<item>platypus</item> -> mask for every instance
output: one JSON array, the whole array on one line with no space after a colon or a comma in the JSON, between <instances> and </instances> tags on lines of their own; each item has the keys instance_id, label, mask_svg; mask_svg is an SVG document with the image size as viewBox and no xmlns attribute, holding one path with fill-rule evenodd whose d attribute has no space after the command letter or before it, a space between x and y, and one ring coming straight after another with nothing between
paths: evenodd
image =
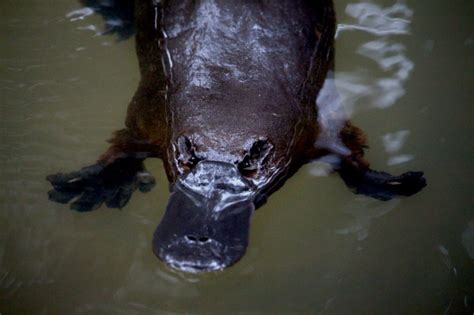
<instances>
[{"instance_id":1,"label":"platypus","mask_svg":"<svg viewBox=\"0 0 474 315\"><path fill-rule=\"evenodd\" d=\"M248 245L250 221L253 212L305 163L329 156L334 169L354 192L386 201L399 195L408 196L419 191L427 184L422 172L408 172L398 176L372 170L363 155L367 145L365 135L341 114L334 82L334 39L336 23L332 0L235 1L231 0L174 1L136 0L134 11L137 51L141 80L129 107L124 128L115 132L106 151L99 158L97 163L68 174L60 173L46 177L54 189L49 192L50 200L70 204L71 208L81 212L99 208L104 203L109 208L123 208L137 188L145 193L154 186L154 179L146 170L143 163L146 158L161 158L170 184L170 194L165 213L154 234L152 245L154 254L171 267L186 271L204 271L221 270L237 262L244 254Z\"/></svg>"}]
</instances>

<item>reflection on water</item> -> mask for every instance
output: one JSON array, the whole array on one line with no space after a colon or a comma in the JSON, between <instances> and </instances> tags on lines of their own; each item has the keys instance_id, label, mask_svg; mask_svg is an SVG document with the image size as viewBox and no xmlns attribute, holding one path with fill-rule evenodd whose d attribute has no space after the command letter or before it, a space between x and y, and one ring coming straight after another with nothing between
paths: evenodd
<instances>
[{"instance_id":1,"label":"reflection on water","mask_svg":"<svg viewBox=\"0 0 474 315\"><path fill-rule=\"evenodd\" d=\"M463 314L474 310L474 231L472 190L473 183L472 94L472 13L465 9L471 4L410 2L410 7L401 2L391 5L384 1L359 2L337 1L340 26L337 40L336 83L345 109L369 135L371 162L396 173L404 169L423 169L431 184L421 195L384 203L352 195L337 177L315 178L307 174L327 174L329 169L322 166L316 171L311 164L290 180L255 216L248 255L237 265L222 273L191 277L170 270L157 261L150 250L150 237L163 212L167 197L167 184L160 162L149 162L146 167L155 174L158 182L154 192L132 198L130 205L121 211L103 209L83 216L51 203L44 197L48 187L44 176L59 169L76 169L95 159L106 146L103 140L123 124L126 105L139 83L133 40L115 42L112 38L96 35L102 32L102 19L95 14L89 15L74 1L28 1L23 2L1 1L0 6L5 18L0 21L0 32L5 44L0 54L3 67L0 75L0 184L0 314L160 314L185 312L208 313L287 313L378 314L386 312L420 314Z\"/></svg>"},{"instance_id":2,"label":"reflection on water","mask_svg":"<svg viewBox=\"0 0 474 315\"><path fill-rule=\"evenodd\" d=\"M343 210L343 212L353 216L353 222L351 222L350 226L336 230L336 233L345 235L350 234L354 234L357 238L358 241L365 240L368 236L369 226L372 220L386 214L395 208L400 200L393 200L383 203L378 202L374 200L370 200L366 198L359 198L351 201Z\"/></svg>"},{"instance_id":3,"label":"reflection on water","mask_svg":"<svg viewBox=\"0 0 474 315\"><path fill-rule=\"evenodd\" d=\"M462 236L462 241L465 248L470 258L474 259L474 221L470 221L468 227L463 233Z\"/></svg>"},{"instance_id":4,"label":"reflection on water","mask_svg":"<svg viewBox=\"0 0 474 315\"><path fill-rule=\"evenodd\" d=\"M455 276L457 276L457 271L455 267L453 265L450 257L449 252L443 245L440 245L438 248L441 255L441 259L442 261L449 271L452 271Z\"/></svg>"},{"instance_id":5,"label":"reflection on water","mask_svg":"<svg viewBox=\"0 0 474 315\"><path fill-rule=\"evenodd\" d=\"M360 31L381 36L385 35L406 34L409 32L409 26L413 11L403 3L396 3L385 8L379 5L371 3L351 3L346 5L345 13L351 17L355 18L358 21L354 24L347 24L343 23L339 24L336 36L337 37L341 31Z\"/></svg>"},{"instance_id":6,"label":"reflection on water","mask_svg":"<svg viewBox=\"0 0 474 315\"><path fill-rule=\"evenodd\" d=\"M387 153L395 153L400 150L405 142L407 137L410 133L410 131L408 130L401 130L396 132L390 133L388 133L382 136L384 146Z\"/></svg>"},{"instance_id":7,"label":"reflection on water","mask_svg":"<svg viewBox=\"0 0 474 315\"><path fill-rule=\"evenodd\" d=\"M88 7L85 7L80 9L74 10L66 14L66 17L70 19L71 23L72 22L79 20L82 20L88 16L94 14L94 10L92 8ZM96 29L95 25L90 24L95 29Z\"/></svg>"},{"instance_id":8,"label":"reflection on water","mask_svg":"<svg viewBox=\"0 0 474 315\"><path fill-rule=\"evenodd\" d=\"M392 133L388 133L382 136L383 144L386 152L391 155L387 161L387 165L395 165L405 163L413 159L415 155L411 154L406 154L398 153L406 141L406 139L411 132L408 130L400 130Z\"/></svg>"},{"instance_id":9,"label":"reflection on water","mask_svg":"<svg viewBox=\"0 0 474 315\"><path fill-rule=\"evenodd\" d=\"M397 100L405 94L404 83L408 78L414 66L413 62L405 55L406 46L397 41L397 35L408 35L413 12L406 4L398 3L390 7L384 8L379 5L364 3L348 4L345 13L356 19L355 24L338 24L337 40L343 40L343 36L350 36L351 32L355 30L365 32L376 37L375 39L362 43L355 52L375 62L378 66L377 73L372 73L368 76L365 69L358 68L350 72L339 72L337 76L337 85L342 97L342 103L346 106L347 112L352 113L355 109L353 104L361 99L366 105L381 108L386 108L393 105Z\"/></svg>"},{"instance_id":10,"label":"reflection on water","mask_svg":"<svg viewBox=\"0 0 474 315\"><path fill-rule=\"evenodd\" d=\"M117 34L119 39L128 39L134 32L134 1L102 0L80 0L84 4L83 8L73 10L66 14L66 17L72 22L87 20L86 18L94 13L101 14L104 20L105 27L103 31L98 31L99 28L94 24L81 25L76 28L79 30L93 31L96 36L108 34Z\"/></svg>"},{"instance_id":11,"label":"reflection on water","mask_svg":"<svg viewBox=\"0 0 474 315\"><path fill-rule=\"evenodd\" d=\"M335 122L344 121L344 115L352 116L355 111L360 111L360 104L383 109L394 105L398 99L405 94L405 85L415 64L405 55L406 47L399 41L398 36L410 34L410 26L413 12L406 4L398 3L388 7L367 3L353 3L346 6L345 13L350 17L355 19L353 24L339 23L336 36L340 42L346 36L350 36L353 31L359 31L376 38L361 43L354 53L373 61L377 64L376 72L367 73L367 69L354 65L355 70L349 72L339 71L334 79L326 80L326 84L336 84L338 95L326 95L324 87L318 98L318 105L322 99L331 106L319 108L320 116L320 125L327 129L339 131L341 126L327 127ZM356 234L359 241L367 237L369 225L372 219L384 215L396 206L395 202L381 204L363 199L362 202L351 202L346 211L354 217L354 221L349 227L338 230L338 233L346 234L351 233ZM414 154L402 154L398 153L409 135L409 129L388 133L382 136L383 144L387 153L391 154L387 162L388 166L406 163L414 158ZM330 166L338 163L331 160L331 156L323 158L310 168L310 173L315 176L329 175ZM375 209L371 208L370 204L375 204ZM330 147L337 152L337 148ZM326 118L322 122L321 117ZM332 138L328 136L322 138Z\"/></svg>"}]
</instances>

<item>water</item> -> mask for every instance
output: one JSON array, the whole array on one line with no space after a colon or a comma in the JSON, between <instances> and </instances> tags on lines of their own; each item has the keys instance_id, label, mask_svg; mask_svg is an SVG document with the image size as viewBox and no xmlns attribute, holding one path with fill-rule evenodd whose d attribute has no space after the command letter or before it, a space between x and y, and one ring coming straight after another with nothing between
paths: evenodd
<instances>
[{"instance_id":1,"label":"water","mask_svg":"<svg viewBox=\"0 0 474 315\"><path fill-rule=\"evenodd\" d=\"M326 176L324 164L306 165L253 216L249 251L240 262L226 271L215 274L191 275L172 271L156 259L151 250L152 234L164 211L168 194L167 185L160 161L146 161L147 167L157 178L157 187L148 194L137 193L122 211L104 209L81 215L47 200L48 183L43 179L49 173L74 170L94 161L107 146L104 140L115 130L122 127L127 105L137 86L139 78L133 40L118 41L112 36L97 36L103 27L100 17L85 10L66 15L82 8L74 1L7 1L0 2L1 71L0 138L0 314L101 314L236 313L374 314L381 313L453 314L474 312L474 175L472 134L474 125L473 92L474 7L470 1L410 1L397 3L383 0L365 2L335 1L340 27L336 44L337 84L347 110L355 123L367 132L371 146L368 156L374 168L396 173L408 170L424 170L429 184L422 192L410 198L381 202L351 194L337 176Z\"/></svg>"}]
</instances>

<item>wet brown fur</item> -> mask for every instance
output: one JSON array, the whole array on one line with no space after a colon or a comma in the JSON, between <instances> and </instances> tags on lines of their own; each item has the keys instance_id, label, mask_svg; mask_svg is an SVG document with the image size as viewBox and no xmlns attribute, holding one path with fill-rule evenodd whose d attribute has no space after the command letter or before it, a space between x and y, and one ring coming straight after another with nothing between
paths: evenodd
<instances>
[{"instance_id":1,"label":"wet brown fur","mask_svg":"<svg viewBox=\"0 0 474 315\"><path fill-rule=\"evenodd\" d=\"M109 162L125 156L148 157L155 157L162 158L169 179L173 182L175 178L168 146L171 140L171 132L168 125L170 113L165 96L165 86L171 83L165 78L161 60L161 46L163 42L158 31L150 25L154 19L154 11L151 5L151 1L136 1L136 19L137 23L136 48L141 75L141 79L138 89L129 105L126 121L126 128L115 132L113 137L108 141L113 144L98 160ZM316 108L314 104L317 94L323 85L326 73L334 68L334 53L333 40L335 29L335 17L330 0L324 7L324 11L317 11L317 17L314 29L316 40L313 56L308 61L307 79L301 85L300 95L301 109L306 112L301 116L305 118L300 124L297 138L292 153L294 162L287 171L287 176L294 173L303 164L328 153L326 150L314 147L319 133ZM367 146L365 136L362 130L354 126L348 121L340 133L340 137L345 146L352 152L345 160L364 169L370 165L363 158L364 150Z\"/></svg>"}]
</instances>

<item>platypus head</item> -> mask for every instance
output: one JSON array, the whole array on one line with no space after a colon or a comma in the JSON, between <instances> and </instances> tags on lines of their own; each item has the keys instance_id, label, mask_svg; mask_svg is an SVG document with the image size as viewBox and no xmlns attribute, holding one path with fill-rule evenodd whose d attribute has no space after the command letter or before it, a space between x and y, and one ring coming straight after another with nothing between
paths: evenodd
<instances>
[{"instance_id":1,"label":"platypus head","mask_svg":"<svg viewBox=\"0 0 474 315\"><path fill-rule=\"evenodd\" d=\"M256 198L260 198L259 182L255 181L258 165L267 156L271 146L266 144L262 141L257 141L247 152L241 156L239 162L217 160L216 156L208 153L199 155L199 152L192 151L190 144L178 145L176 162L179 173L173 186L164 217L154 233L153 248L155 255L173 268L193 272L218 270L223 269L237 262L245 253L248 244L250 220L255 207Z\"/></svg>"},{"instance_id":2,"label":"platypus head","mask_svg":"<svg viewBox=\"0 0 474 315\"><path fill-rule=\"evenodd\" d=\"M171 266L178 269L189 271L208 271L222 269L234 263L244 255L248 242L250 218L254 209L252 184L240 175L235 165L223 162L201 161L187 174L179 178L175 184L168 203L165 215L157 229L154 236L154 251L157 256Z\"/></svg>"}]
</instances>

